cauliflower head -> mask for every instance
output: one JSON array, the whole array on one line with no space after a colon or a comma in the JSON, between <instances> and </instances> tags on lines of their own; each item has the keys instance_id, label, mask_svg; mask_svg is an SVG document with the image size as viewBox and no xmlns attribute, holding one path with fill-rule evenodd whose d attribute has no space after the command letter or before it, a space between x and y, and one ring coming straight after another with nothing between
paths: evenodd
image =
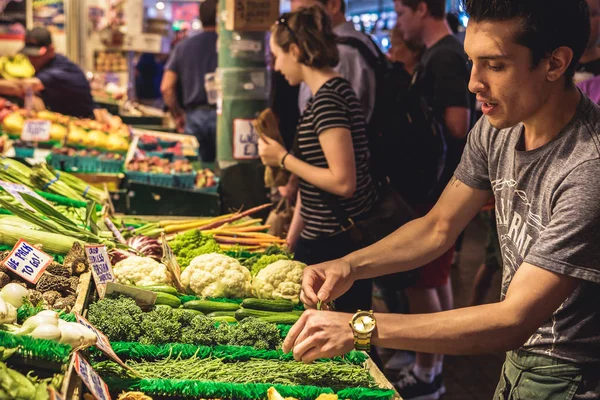
<instances>
[{"instance_id":1,"label":"cauliflower head","mask_svg":"<svg viewBox=\"0 0 600 400\"><path fill-rule=\"evenodd\" d=\"M287 260L279 260L269 265L260 271L254 278L252 285L255 294L258 298L265 299L287 299L296 304L300 301L299 297L300 295L303 270L307 265L297 261Z\"/></svg>"},{"instance_id":2,"label":"cauliflower head","mask_svg":"<svg viewBox=\"0 0 600 400\"><path fill-rule=\"evenodd\" d=\"M222 254L213 253L199 256L193 259L187 268L182 272L181 277L182 284L199 296L206 297L243 298L250 296L252 290L250 272L235 259Z\"/></svg>"},{"instance_id":3,"label":"cauliflower head","mask_svg":"<svg viewBox=\"0 0 600 400\"><path fill-rule=\"evenodd\" d=\"M169 285L173 285L172 277L166 266L149 257L131 256L119 262L113 266L113 271L116 283L140 286Z\"/></svg>"}]
</instances>

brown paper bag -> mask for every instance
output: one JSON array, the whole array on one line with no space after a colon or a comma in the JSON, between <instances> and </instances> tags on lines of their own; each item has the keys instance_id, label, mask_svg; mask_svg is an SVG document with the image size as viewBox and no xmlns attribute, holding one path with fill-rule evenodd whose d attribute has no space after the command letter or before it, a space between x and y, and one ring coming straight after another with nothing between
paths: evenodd
<instances>
[{"instance_id":1,"label":"brown paper bag","mask_svg":"<svg viewBox=\"0 0 600 400\"><path fill-rule=\"evenodd\" d=\"M253 126L260 137L274 140L283 145L284 143L279 131L279 122L277 117L270 108L266 108L253 122ZM265 186L271 188L281 186L285 186L288 182L290 174L278 167L267 167L265 171Z\"/></svg>"},{"instance_id":2,"label":"brown paper bag","mask_svg":"<svg viewBox=\"0 0 600 400\"><path fill-rule=\"evenodd\" d=\"M266 221L266 225L270 225L268 232L269 234L285 239L290 227L293 215L293 209L289 202L286 198L282 198L278 204L270 213Z\"/></svg>"}]
</instances>

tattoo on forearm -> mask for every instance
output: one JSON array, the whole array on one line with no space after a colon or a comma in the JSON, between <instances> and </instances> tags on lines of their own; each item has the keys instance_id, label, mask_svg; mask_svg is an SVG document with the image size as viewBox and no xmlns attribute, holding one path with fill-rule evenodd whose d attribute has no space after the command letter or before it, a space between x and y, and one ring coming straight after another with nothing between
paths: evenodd
<instances>
[{"instance_id":1,"label":"tattoo on forearm","mask_svg":"<svg viewBox=\"0 0 600 400\"><path fill-rule=\"evenodd\" d=\"M458 187L463 183L459 180L458 180L454 175L449 182L448 186Z\"/></svg>"}]
</instances>

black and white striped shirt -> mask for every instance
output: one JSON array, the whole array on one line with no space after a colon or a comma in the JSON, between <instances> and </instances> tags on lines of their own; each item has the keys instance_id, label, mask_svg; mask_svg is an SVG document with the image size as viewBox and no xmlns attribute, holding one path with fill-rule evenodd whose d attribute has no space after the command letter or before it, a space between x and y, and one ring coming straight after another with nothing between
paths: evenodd
<instances>
[{"instance_id":1,"label":"black and white striped shirt","mask_svg":"<svg viewBox=\"0 0 600 400\"><path fill-rule=\"evenodd\" d=\"M304 161L316 167L325 168L329 167L319 140L319 135L326 130L334 128L346 128L351 132L355 157L357 186L353 196L346 199L333 195L351 218L358 218L370 210L376 200L376 193L374 184L369 171L369 157L368 140L366 134L366 124L362 107L348 81L337 76L324 84L307 104L298 127L296 148L297 156ZM341 228L339 223L326 203L323 196L324 191L301 179L300 184L300 192L302 204L301 215L305 223L305 227L301 235L304 239L315 239L339 232Z\"/></svg>"}]
</instances>

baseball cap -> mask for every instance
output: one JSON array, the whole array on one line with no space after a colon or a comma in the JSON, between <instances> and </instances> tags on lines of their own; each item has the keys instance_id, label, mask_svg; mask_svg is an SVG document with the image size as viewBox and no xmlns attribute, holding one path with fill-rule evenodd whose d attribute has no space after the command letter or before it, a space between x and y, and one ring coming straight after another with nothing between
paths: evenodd
<instances>
[{"instance_id":1,"label":"baseball cap","mask_svg":"<svg viewBox=\"0 0 600 400\"><path fill-rule=\"evenodd\" d=\"M21 51L21 53L30 56L41 56L47 51L47 47L52 44L52 40L50 32L45 28L41 27L37 27L27 31L25 38L25 47Z\"/></svg>"}]
</instances>

